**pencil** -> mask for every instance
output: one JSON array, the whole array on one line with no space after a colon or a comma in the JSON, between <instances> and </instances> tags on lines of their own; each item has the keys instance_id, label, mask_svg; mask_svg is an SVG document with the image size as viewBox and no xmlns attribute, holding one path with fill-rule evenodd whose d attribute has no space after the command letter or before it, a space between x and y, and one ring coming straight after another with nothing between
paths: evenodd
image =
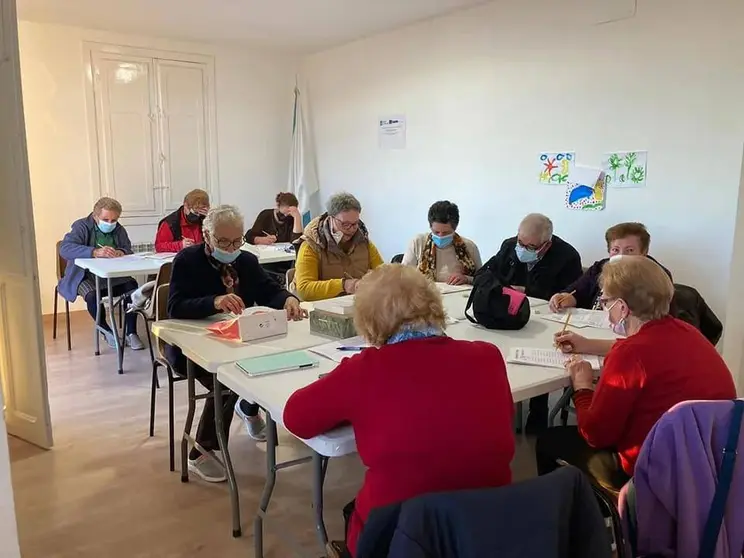
<instances>
[{"instance_id":1,"label":"pencil","mask_svg":"<svg viewBox=\"0 0 744 558\"><path fill-rule=\"evenodd\" d=\"M571 317L571 310L569 310L561 332L561 335L565 333Z\"/></svg>"}]
</instances>

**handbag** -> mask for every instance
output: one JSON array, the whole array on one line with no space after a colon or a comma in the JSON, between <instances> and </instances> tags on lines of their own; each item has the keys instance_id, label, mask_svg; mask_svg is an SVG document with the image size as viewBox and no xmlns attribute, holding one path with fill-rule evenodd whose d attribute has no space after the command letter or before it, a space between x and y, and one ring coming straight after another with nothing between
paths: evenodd
<instances>
[{"instance_id":1,"label":"handbag","mask_svg":"<svg viewBox=\"0 0 744 558\"><path fill-rule=\"evenodd\" d=\"M529 300L525 294L505 286L493 272L477 273L473 283L473 288L468 299L465 310L465 316L470 322L479 324L489 329L516 330L523 328L528 322L530 317L530 307ZM467 312L472 308L473 317Z\"/></svg>"}]
</instances>

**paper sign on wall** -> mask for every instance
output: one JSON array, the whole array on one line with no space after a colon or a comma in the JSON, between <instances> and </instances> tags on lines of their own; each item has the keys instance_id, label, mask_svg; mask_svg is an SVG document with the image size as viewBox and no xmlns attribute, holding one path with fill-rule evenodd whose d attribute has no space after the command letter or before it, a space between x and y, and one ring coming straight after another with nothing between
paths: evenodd
<instances>
[{"instance_id":1,"label":"paper sign on wall","mask_svg":"<svg viewBox=\"0 0 744 558\"><path fill-rule=\"evenodd\" d=\"M572 169L568 179L568 183L566 188L565 203L568 209L588 211L594 211L603 210L605 206L606 190L604 173L601 169L589 167L577 166Z\"/></svg>"},{"instance_id":2,"label":"paper sign on wall","mask_svg":"<svg viewBox=\"0 0 744 558\"><path fill-rule=\"evenodd\" d=\"M406 118L404 114L385 117L379 119L378 128L378 141L380 149L405 149L406 145Z\"/></svg>"},{"instance_id":3,"label":"paper sign on wall","mask_svg":"<svg viewBox=\"0 0 744 558\"><path fill-rule=\"evenodd\" d=\"M647 165L647 159L648 155L647 151L627 151L625 152L614 152L606 153L603 159L602 165L605 173L605 181L607 186L616 187L641 187L646 185Z\"/></svg>"},{"instance_id":4,"label":"paper sign on wall","mask_svg":"<svg viewBox=\"0 0 744 558\"><path fill-rule=\"evenodd\" d=\"M539 182L542 184L566 184L571 170L574 166L575 156L575 152L541 152L539 156Z\"/></svg>"}]
</instances>

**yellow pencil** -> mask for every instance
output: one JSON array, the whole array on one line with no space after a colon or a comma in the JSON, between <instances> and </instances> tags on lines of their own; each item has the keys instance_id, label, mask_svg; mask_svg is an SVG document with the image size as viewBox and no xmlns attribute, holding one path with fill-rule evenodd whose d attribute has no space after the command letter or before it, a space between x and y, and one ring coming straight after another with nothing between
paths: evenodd
<instances>
[{"instance_id":1,"label":"yellow pencil","mask_svg":"<svg viewBox=\"0 0 744 558\"><path fill-rule=\"evenodd\" d=\"M565 333L571 317L571 310L569 310L561 332L561 335Z\"/></svg>"}]
</instances>

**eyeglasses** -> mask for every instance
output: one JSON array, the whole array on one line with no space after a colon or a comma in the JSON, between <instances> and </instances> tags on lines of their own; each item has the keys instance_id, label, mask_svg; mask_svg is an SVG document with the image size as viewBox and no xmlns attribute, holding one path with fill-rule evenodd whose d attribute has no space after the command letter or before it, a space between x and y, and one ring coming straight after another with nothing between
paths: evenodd
<instances>
[{"instance_id":1,"label":"eyeglasses","mask_svg":"<svg viewBox=\"0 0 744 558\"><path fill-rule=\"evenodd\" d=\"M539 245L527 244L524 243L518 239L517 240L517 244L523 248L533 251L538 251L546 244L544 243Z\"/></svg>"},{"instance_id":2,"label":"eyeglasses","mask_svg":"<svg viewBox=\"0 0 744 558\"><path fill-rule=\"evenodd\" d=\"M245 243L245 238L233 239L233 240L225 238L216 238L215 240L218 248L224 250L228 250L232 248L234 250L240 249Z\"/></svg>"},{"instance_id":3,"label":"eyeglasses","mask_svg":"<svg viewBox=\"0 0 744 558\"><path fill-rule=\"evenodd\" d=\"M605 297L601 297L598 302L601 309L609 311L621 299L614 299Z\"/></svg>"},{"instance_id":4,"label":"eyeglasses","mask_svg":"<svg viewBox=\"0 0 744 558\"><path fill-rule=\"evenodd\" d=\"M347 231L356 230L359 226L359 221L353 222L348 222L342 221L336 217L332 217L340 229Z\"/></svg>"}]
</instances>

